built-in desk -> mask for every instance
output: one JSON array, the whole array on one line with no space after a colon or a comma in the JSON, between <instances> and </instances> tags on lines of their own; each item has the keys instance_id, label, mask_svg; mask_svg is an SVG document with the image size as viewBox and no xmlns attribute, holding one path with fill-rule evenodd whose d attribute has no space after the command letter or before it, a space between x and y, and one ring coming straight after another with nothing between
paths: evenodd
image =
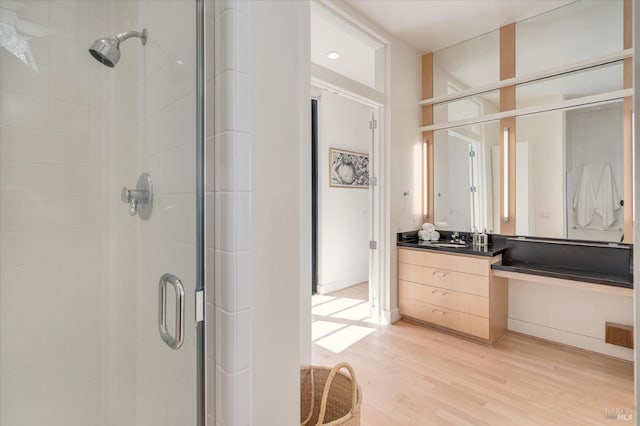
<instances>
[{"instance_id":1,"label":"built-in desk","mask_svg":"<svg viewBox=\"0 0 640 426\"><path fill-rule=\"evenodd\" d=\"M531 282L536 282L541 284L552 285L588 291L629 297L633 297L633 289L626 286L619 286L608 284L601 284L579 280L577 276L570 279L557 277L558 275L549 274L536 269L527 269L507 267L495 263L492 267L492 276L515 280L519 280Z\"/></svg>"},{"instance_id":2,"label":"built-in desk","mask_svg":"<svg viewBox=\"0 0 640 426\"><path fill-rule=\"evenodd\" d=\"M505 239L502 261L492 265L492 270L517 274L525 274L529 276L529 280L534 281L542 279L536 277L553 278L557 280L544 280L548 283L558 283L566 281L578 282L582 285L591 284L628 289L633 289L633 254L632 245L627 244L587 242L551 239L532 239L516 237Z\"/></svg>"}]
</instances>

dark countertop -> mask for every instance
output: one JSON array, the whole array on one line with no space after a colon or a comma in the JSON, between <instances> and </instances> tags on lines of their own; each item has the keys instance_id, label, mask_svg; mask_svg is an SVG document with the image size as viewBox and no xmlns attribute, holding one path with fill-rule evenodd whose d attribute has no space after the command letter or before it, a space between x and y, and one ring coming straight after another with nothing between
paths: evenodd
<instances>
[{"instance_id":1,"label":"dark countertop","mask_svg":"<svg viewBox=\"0 0 640 426\"><path fill-rule=\"evenodd\" d=\"M489 246L484 248L468 246L454 247L436 247L425 241L419 241L417 230L397 233L397 245L401 247L489 257L502 254L501 263L492 264L492 269L534 275L627 288L633 288L633 245L629 244L559 239L514 237L495 234L489 236ZM441 242L448 242L451 237L451 231L439 231L441 235ZM470 233L459 233L465 241L470 241L471 237Z\"/></svg>"},{"instance_id":2,"label":"dark countertop","mask_svg":"<svg viewBox=\"0 0 640 426\"><path fill-rule=\"evenodd\" d=\"M410 239L403 241L398 241L397 246L404 247L429 250L452 253L481 256L493 257L504 252L506 248L505 248L504 244L493 243L486 247L476 247L471 245L456 247L440 247L434 246L431 242L421 241L417 239Z\"/></svg>"},{"instance_id":3,"label":"dark countertop","mask_svg":"<svg viewBox=\"0 0 640 426\"><path fill-rule=\"evenodd\" d=\"M621 275L585 270L580 270L555 266L533 265L522 263L504 264L504 260L502 264L492 264L491 267L493 269L519 273L550 277L569 280L593 283L626 288L633 288L633 281L629 282L629 277Z\"/></svg>"}]
</instances>

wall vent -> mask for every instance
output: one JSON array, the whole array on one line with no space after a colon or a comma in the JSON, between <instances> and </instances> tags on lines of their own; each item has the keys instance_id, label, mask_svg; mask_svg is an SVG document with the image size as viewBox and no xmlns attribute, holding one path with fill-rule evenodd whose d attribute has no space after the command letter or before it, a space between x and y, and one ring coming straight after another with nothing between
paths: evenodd
<instances>
[{"instance_id":1,"label":"wall vent","mask_svg":"<svg viewBox=\"0 0 640 426\"><path fill-rule=\"evenodd\" d=\"M619 324L610 322L605 322L605 342L611 344L628 348L633 349L634 347L634 343L633 326Z\"/></svg>"}]
</instances>

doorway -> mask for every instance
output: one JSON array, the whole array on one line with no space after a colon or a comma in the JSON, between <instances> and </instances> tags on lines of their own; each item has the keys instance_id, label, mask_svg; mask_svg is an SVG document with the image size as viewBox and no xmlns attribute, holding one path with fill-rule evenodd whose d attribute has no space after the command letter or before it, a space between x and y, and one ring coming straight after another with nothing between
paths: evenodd
<instances>
[{"instance_id":1,"label":"doorway","mask_svg":"<svg viewBox=\"0 0 640 426\"><path fill-rule=\"evenodd\" d=\"M323 90L319 96L311 101L312 127L312 292L324 295L359 285L366 290L366 299L373 299L374 292L369 291L372 273L371 254L374 237L374 155L376 151L377 107L358 101L335 90ZM368 305L373 307L373 301Z\"/></svg>"}]
</instances>

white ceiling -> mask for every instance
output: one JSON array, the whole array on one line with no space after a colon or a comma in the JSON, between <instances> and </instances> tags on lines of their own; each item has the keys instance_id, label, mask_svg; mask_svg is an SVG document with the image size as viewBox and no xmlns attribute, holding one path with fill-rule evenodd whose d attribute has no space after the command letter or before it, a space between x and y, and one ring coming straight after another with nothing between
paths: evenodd
<instances>
[{"instance_id":1,"label":"white ceiling","mask_svg":"<svg viewBox=\"0 0 640 426\"><path fill-rule=\"evenodd\" d=\"M421 53L436 51L499 28L504 25L531 17L570 3L576 0L345 0L347 4L398 38L404 41Z\"/></svg>"}]
</instances>

